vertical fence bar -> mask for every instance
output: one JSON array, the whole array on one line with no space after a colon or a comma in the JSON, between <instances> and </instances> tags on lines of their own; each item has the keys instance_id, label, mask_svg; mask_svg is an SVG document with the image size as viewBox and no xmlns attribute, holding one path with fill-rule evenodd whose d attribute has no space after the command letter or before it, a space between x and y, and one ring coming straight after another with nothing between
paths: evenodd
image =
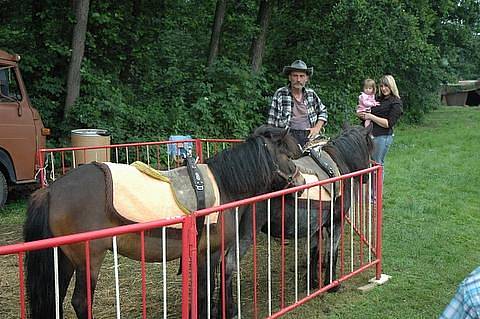
<instances>
[{"instance_id":1,"label":"vertical fence bar","mask_svg":"<svg viewBox=\"0 0 480 319\"><path fill-rule=\"evenodd\" d=\"M59 279L58 258L58 247L54 247L53 249L54 267L54 280L55 300L55 307L56 319L60 319L60 306L59 285Z\"/></svg>"},{"instance_id":2,"label":"vertical fence bar","mask_svg":"<svg viewBox=\"0 0 480 319\"><path fill-rule=\"evenodd\" d=\"M311 233L310 226L311 210L309 192L310 187L306 190L307 194L307 250L306 263L307 265L306 276L307 296L310 295L310 258L311 254L310 247L311 243L310 242L310 231Z\"/></svg>"},{"instance_id":3,"label":"vertical fence bar","mask_svg":"<svg viewBox=\"0 0 480 319\"><path fill-rule=\"evenodd\" d=\"M236 241L236 255L237 277L237 312L238 318L241 318L241 285L240 258L240 250L239 229L239 220L238 215L239 211L237 206L235 212L235 219Z\"/></svg>"},{"instance_id":4,"label":"vertical fence bar","mask_svg":"<svg viewBox=\"0 0 480 319\"><path fill-rule=\"evenodd\" d=\"M191 286L191 300L192 308L191 312L192 316L192 319L196 319L198 316L198 265L197 242L196 214L190 214L189 243L189 251L190 259L189 266ZM181 268L183 273L183 269L187 268Z\"/></svg>"},{"instance_id":5,"label":"vertical fence bar","mask_svg":"<svg viewBox=\"0 0 480 319\"><path fill-rule=\"evenodd\" d=\"M119 279L118 258L117 237L118 236L113 236L112 240L113 248L114 267L115 283L115 297L116 315L116 319L120 319L120 298L119 283Z\"/></svg>"},{"instance_id":6,"label":"vertical fence bar","mask_svg":"<svg viewBox=\"0 0 480 319\"><path fill-rule=\"evenodd\" d=\"M142 310L143 318L146 319L146 277L145 256L145 232L141 230L140 234L141 246L141 269L142 289Z\"/></svg>"},{"instance_id":7,"label":"vertical fence bar","mask_svg":"<svg viewBox=\"0 0 480 319\"><path fill-rule=\"evenodd\" d=\"M226 318L226 307L225 274L225 236L224 211L221 211L220 216L221 234L220 232L221 238L220 246L221 258L221 285L220 290L222 295L221 302L222 318Z\"/></svg>"},{"instance_id":8,"label":"vertical fence bar","mask_svg":"<svg viewBox=\"0 0 480 319\"><path fill-rule=\"evenodd\" d=\"M340 192L340 215L341 213L340 220L340 252L340 276L344 276L344 265L345 259L344 261L345 256L344 255L345 251L344 242L344 229L345 215L344 208L345 210L344 203L344 195L345 193L343 179L339 181L340 184L340 188L339 186Z\"/></svg>"},{"instance_id":9,"label":"vertical fence bar","mask_svg":"<svg viewBox=\"0 0 480 319\"><path fill-rule=\"evenodd\" d=\"M383 198L383 167L379 166L377 173L377 190L376 194L377 216L377 239L376 256L379 261L376 265L376 280L380 279L382 271L382 231L383 215L382 208L383 202L382 204Z\"/></svg>"},{"instance_id":10,"label":"vertical fence bar","mask_svg":"<svg viewBox=\"0 0 480 319\"><path fill-rule=\"evenodd\" d=\"M189 313L191 306L191 318L196 318L196 307L194 308L192 300L190 293L190 282L191 270L190 265L191 259L190 244L190 236L192 224L192 215L186 216L186 217L182 226L182 256L181 260L182 274L182 319L189 319ZM192 291L196 289L196 287L192 287Z\"/></svg>"},{"instance_id":11,"label":"vertical fence bar","mask_svg":"<svg viewBox=\"0 0 480 319\"><path fill-rule=\"evenodd\" d=\"M353 272L354 268L354 226L356 218L356 203L355 199L356 197L354 191L354 180L355 179L351 178L351 184L350 188L351 192L351 203L350 224L350 254L351 272Z\"/></svg>"},{"instance_id":12,"label":"vertical fence bar","mask_svg":"<svg viewBox=\"0 0 480 319\"><path fill-rule=\"evenodd\" d=\"M323 241L323 231L322 227L323 221L323 210L322 193L322 189L320 189L324 186L318 186L319 190L319 206L317 218L319 233L318 240L317 238L318 252L318 268L314 270L317 271L318 275L317 274L319 288L323 287L322 273Z\"/></svg>"},{"instance_id":13,"label":"vertical fence bar","mask_svg":"<svg viewBox=\"0 0 480 319\"><path fill-rule=\"evenodd\" d=\"M329 283L333 283L333 262L334 244L334 240L333 240L335 236L334 231L334 203L335 191L335 187L334 183L331 183L330 202L330 253L329 258L330 256L329 267L329 272L330 274Z\"/></svg>"},{"instance_id":14,"label":"vertical fence bar","mask_svg":"<svg viewBox=\"0 0 480 319\"><path fill-rule=\"evenodd\" d=\"M294 269L295 267L294 274L295 298L295 302L298 302L298 194L299 193L295 192L294 199L294 221L295 227L294 242L295 240L294 247Z\"/></svg>"},{"instance_id":15,"label":"vertical fence bar","mask_svg":"<svg viewBox=\"0 0 480 319\"><path fill-rule=\"evenodd\" d=\"M201 139L195 139L195 142L196 154L198 158L199 163L203 163L204 159L203 158L203 151L202 147L203 147Z\"/></svg>"},{"instance_id":16,"label":"vertical fence bar","mask_svg":"<svg viewBox=\"0 0 480 319\"><path fill-rule=\"evenodd\" d=\"M364 205L363 197L362 176L360 176L359 189L359 226L358 230L360 234L359 246L360 248L359 250L360 266L364 266L364 242L365 230L364 232L365 225L364 214L363 203Z\"/></svg>"},{"instance_id":17,"label":"vertical fence bar","mask_svg":"<svg viewBox=\"0 0 480 319\"><path fill-rule=\"evenodd\" d=\"M88 319L92 319L92 305L91 284L91 280L90 259L90 242L88 239L85 243L86 271L86 275L87 295L87 303Z\"/></svg>"},{"instance_id":18,"label":"vertical fence bar","mask_svg":"<svg viewBox=\"0 0 480 319\"><path fill-rule=\"evenodd\" d=\"M280 283L280 304L281 308L285 308L285 195L282 195L281 208L281 228L282 226L281 233L281 262Z\"/></svg>"},{"instance_id":19,"label":"vertical fence bar","mask_svg":"<svg viewBox=\"0 0 480 319\"><path fill-rule=\"evenodd\" d=\"M166 227L162 227L162 264L163 286L163 315L164 319L166 319L168 314L167 307L167 264L166 243L167 240L166 235Z\"/></svg>"},{"instance_id":20,"label":"vertical fence bar","mask_svg":"<svg viewBox=\"0 0 480 319\"><path fill-rule=\"evenodd\" d=\"M257 274L258 270L257 263L257 248L256 227L256 205L254 202L252 205L252 227L253 233L252 231L253 237L253 283L253 289L254 297L253 301L254 313L254 318L258 318L258 302L257 297L258 299L257 293L258 295L257 288Z\"/></svg>"},{"instance_id":21,"label":"vertical fence bar","mask_svg":"<svg viewBox=\"0 0 480 319\"><path fill-rule=\"evenodd\" d=\"M37 153L37 157L39 168L40 179L41 183L41 187L43 188L47 186L46 179L46 174L45 170L46 170L44 159L44 152L41 150L40 149Z\"/></svg>"},{"instance_id":22,"label":"vertical fence bar","mask_svg":"<svg viewBox=\"0 0 480 319\"><path fill-rule=\"evenodd\" d=\"M368 262L370 263L372 260L372 210L371 193L372 195L371 188L371 177L369 174L368 179L368 188L367 197L365 200L366 203L368 203L368 248L369 246L368 253Z\"/></svg>"},{"instance_id":23,"label":"vertical fence bar","mask_svg":"<svg viewBox=\"0 0 480 319\"><path fill-rule=\"evenodd\" d=\"M23 252L19 252L18 255L19 274L19 278L20 308L20 317L21 319L25 319L26 317L25 304L25 290L24 286L25 282L24 277L23 256Z\"/></svg>"},{"instance_id":24,"label":"vertical fence bar","mask_svg":"<svg viewBox=\"0 0 480 319\"><path fill-rule=\"evenodd\" d=\"M271 235L270 237L271 231L271 208L270 203L271 205L271 201L269 198L267 201L267 236L268 256L268 260L267 264L268 272L267 274L268 278L268 312L269 316L273 315L272 314L272 288L271 267Z\"/></svg>"},{"instance_id":25,"label":"vertical fence bar","mask_svg":"<svg viewBox=\"0 0 480 319\"><path fill-rule=\"evenodd\" d=\"M206 294L207 292L207 318L209 319L211 316L211 310L210 312L211 306L211 271L210 273L211 266L211 262L210 258L211 254L210 237L210 215L207 215L205 220L206 226L206 239L207 243L206 262L206 268L207 274L206 272L207 283L206 285L207 289Z\"/></svg>"}]
</instances>

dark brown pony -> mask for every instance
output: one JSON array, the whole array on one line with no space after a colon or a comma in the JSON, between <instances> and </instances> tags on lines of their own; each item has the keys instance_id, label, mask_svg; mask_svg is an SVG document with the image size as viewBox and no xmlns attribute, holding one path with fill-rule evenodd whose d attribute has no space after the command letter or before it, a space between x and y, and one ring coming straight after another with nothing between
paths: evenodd
<instances>
[{"instance_id":1,"label":"dark brown pony","mask_svg":"<svg viewBox=\"0 0 480 319\"><path fill-rule=\"evenodd\" d=\"M285 210L283 235L288 239L294 238L296 231L299 238L312 237L310 258L312 269L318 269L318 264L320 251L318 245L320 233L323 229L326 236L325 240L323 266L325 272L324 285L330 284L330 278L336 280L336 268L341 229L342 214L346 213L350 208L350 180L346 179L343 184L343 196L337 197L333 202L333 229L331 229L330 201L322 202L322 221L318 220L317 214L312 212L308 221L307 205L300 200L297 208L298 216L297 229L295 229L295 200L293 196L286 196L284 202ZM328 153L337 166L341 175L361 170L369 167L370 157L373 149L373 145L370 137L371 127L367 128L360 126L351 126L345 125L341 134L323 146L323 150ZM270 225L267 225L267 202L256 203L255 220L256 229L252 229L252 206L245 206L240 223L241 232L239 246L239 257L243 257L251 245L253 238L253 232L263 231L268 234L268 226L272 237L282 238L282 198L273 198L270 203L271 207ZM236 249L230 249L226 252L225 261L225 281L226 297L228 305L226 317L231 318L235 316L238 308L233 304L232 276L236 268ZM307 164L313 172L319 172L323 170L309 155L293 160L303 173L302 168ZM310 279L312 287L318 287L319 283L318 272L314 270ZM312 201L312 207L319 207L318 202ZM330 260L332 265L332 274L330 274ZM333 249L330 249L330 242L333 242ZM221 304L220 295L217 304ZM310 228L310 233L306 230Z\"/></svg>"},{"instance_id":2,"label":"dark brown pony","mask_svg":"<svg viewBox=\"0 0 480 319\"><path fill-rule=\"evenodd\" d=\"M47 188L36 191L31 198L24 227L24 240L30 241L124 225L126 222L115 214L107 203L107 187L104 171L93 163L80 166L56 181ZM299 149L294 140L282 129L261 127L243 143L217 154L206 162L218 185L222 203L305 183L291 158L298 155ZM38 250L26 253L27 289L31 318L55 318L55 307L53 249ZM78 318L88 318L85 251L83 243L63 246L59 250L59 287L60 305L63 303L71 278L75 274L75 286L71 302ZM90 264L92 300L102 262L107 251L112 249L112 242L110 238L94 240L90 242ZM125 234L118 237L117 245L119 253L127 257L137 260L141 260L140 238L139 234ZM205 258L198 258L198 318L206 318L206 265ZM167 229L167 261L180 258L182 249L181 230ZM157 236L150 237L145 233L145 260L149 262L162 261L162 240ZM228 243L234 237L233 214L225 214L224 222L225 242ZM198 249L199 256L206 255L205 232L203 232ZM219 257L218 246L221 240L212 240L211 254ZM213 229L210 234L211 238L218 235L220 231ZM211 259L212 268L218 264L218 260Z\"/></svg>"}]
</instances>

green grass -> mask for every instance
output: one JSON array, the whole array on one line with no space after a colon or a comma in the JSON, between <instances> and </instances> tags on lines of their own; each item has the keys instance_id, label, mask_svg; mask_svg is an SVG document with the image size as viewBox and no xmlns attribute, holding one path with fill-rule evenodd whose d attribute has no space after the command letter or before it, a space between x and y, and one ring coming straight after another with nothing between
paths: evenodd
<instances>
[{"instance_id":1,"label":"green grass","mask_svg":"<svg viewBox=\"0 0 480 319\"><path fill-rule=\"evenodd\" d=\"M23 224L27 207L27 203L26 199L16 199L13 201L8 201L4 208L0 210L0 219L1 225L12 225Z\"/></svg>"},{"instance_id":2,"label":"green grass","mask_svg":"<svg viewBox=\"0 0 480 319\"><path fill-rule=\"evenodd\" d=\"M307 307L297 310L285 318L437 318L451 298L461 280L480 264L479 234L480 228L480 164L478 157L480 146L480 108L443 107L428 115L425 123L420 126L405 126L397 129L394 143L386 159L386 170L384 192L383 272L393 277L386 284L366 293L349 288L337 294L330 294L309 303Z\"/></svg>"},{"instance_id":3,"label":"green grass","mask_svg":"<svg viewBox=\"0 0 480 319\"><path fill-rule=\"evenodd\" d=\"M471 271L480 264L479 233L480 229L480 164L478 159L480 136L480 108L442 107L428 115L422 126L405 126L397 128L394 143L387 157L384 190L384 201L383 272L393 277L386 284L364 293L356 289L373 276L373 271L344 284L339 293L327 294L310 302L284 318L437 318L453 295L460 281ZM1 224L22 225L26 203L21 199L8 205L0 213Z\"/></svg>"}]
</instances>

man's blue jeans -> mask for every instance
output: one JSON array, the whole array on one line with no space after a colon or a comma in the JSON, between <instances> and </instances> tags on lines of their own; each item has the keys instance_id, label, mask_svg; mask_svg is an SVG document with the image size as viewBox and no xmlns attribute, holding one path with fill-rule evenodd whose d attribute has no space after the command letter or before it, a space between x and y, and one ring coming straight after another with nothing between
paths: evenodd
<instances>
[{"instance_id":1,"label":"man's blue jeans","mask_svg":"<svg viewBox=\"0 0 480 319\"><path fill-rule=\"evenodd\" d=\"M373 138L373 142L374 148L372 156L372 160L379 163L383 166L384 166L384 160L387 153L393 141L393 135L379 135L381 136L376 136Z\"/></svg>"}]
</instances>

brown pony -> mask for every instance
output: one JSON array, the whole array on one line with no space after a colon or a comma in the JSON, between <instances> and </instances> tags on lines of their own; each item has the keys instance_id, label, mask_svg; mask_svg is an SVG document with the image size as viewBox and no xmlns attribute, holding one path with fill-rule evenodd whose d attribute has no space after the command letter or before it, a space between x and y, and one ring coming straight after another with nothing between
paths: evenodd
<instances>
[{"instance_id":1,"label":"brown pony","mask_svg":"<svg viewBox=\"0 0 480 319\"><path fill-rule=\"evenodd\" d=\"M30 201L24 226L24 238L25 242L123 225L127 222L115 214L107 203L108 195L105 174L95 163L81 165L56 181L47 188L36 191ZM220 202L224 203L295 185L304 184L303 180L291 158L299 155L300 151L293 138L282 129L267 127L260 127L243 143L220 153L206 161L218 185L220 194ZM55 307L53 249L38 250L26 253L26 279L31 318L55 318ZM78 318L88 318L85 249L82 243L63 246L58 250L59 286L60 303L62 306L72 275L76 275L75 286L71 302ZM107 251L112 249L112 242L110 238L90 241L90 255L91 291L92 299L103 260ZM127 257L137 260L141 259L140 234L125 234L118 237L117 244L119 253ZM206 258L198 258L198 318L206 318ZM162 239L145 232L145 260L149 262L162 261ZM182 249L181 230L168 228L167 235L167 261L180 258ZM234 214L224 214L225 243L234 239ZM212 240L212 255L217 256L216 260L211 259L212 268L217 265L221 240ZM199 240L198 255L206 255L205 231ZM211 230L210 236L219 236L220 231Z\"/></svg>"}]
</instances>

